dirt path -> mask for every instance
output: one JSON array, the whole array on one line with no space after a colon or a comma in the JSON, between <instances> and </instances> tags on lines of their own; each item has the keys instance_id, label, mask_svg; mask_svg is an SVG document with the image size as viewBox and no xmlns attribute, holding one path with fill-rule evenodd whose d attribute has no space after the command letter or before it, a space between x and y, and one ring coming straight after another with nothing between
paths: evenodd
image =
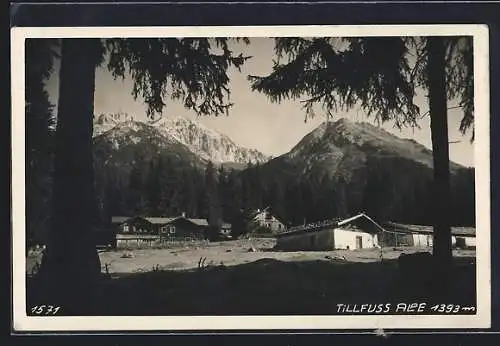
<instances>
[{"instance_id":1,"label":"dirt path","mask_svg":"<svg viewBox=\"0 0 500 346\"><path fill-rule=\"evenodd\" d=\"M380 260L381 250L377 249L349 250L323 251L303 251L289 252L273 251L275 243L273 239L247 239L232 241L210 243L202 247L198 246L188 246L180 248L164 249L144 249L128 251L108 251L99 253L104 272L106 267L109 273L134 273L151 271L155 268L166 270L182 270L196 268L201 258L206 258L205 265L221 265L230 266L253 262L265 258L283 261L294 261L323 260L328 261L334 259L350 262L363 263L375 262ZM395 259L403 253L412 253L420 251L430 251L430 249L410 248L395 251L395 249L382 249L382 259ZM475 256L475 250L454 250L454 256ZM123 257L125 253L130 253L132 257L128 258Z\"/></svg>"}]
</instances>

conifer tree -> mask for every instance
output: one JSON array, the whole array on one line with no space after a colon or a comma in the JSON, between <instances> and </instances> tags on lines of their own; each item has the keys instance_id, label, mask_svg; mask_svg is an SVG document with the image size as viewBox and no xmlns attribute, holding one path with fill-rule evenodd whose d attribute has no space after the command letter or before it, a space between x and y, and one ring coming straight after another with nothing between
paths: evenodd
<instances>
[{"instance_id":1,"label":"conifer tree","mask_svg":"<svg viewBox=\"0 0 500 346\"><path fill-rule=\"evenodd\" d=\"M26 235L27 248L34 243L47 243L47 232L50 226L50 198L52 191L52 185L53 133L55 123L53 115L53 107L45 90L45 84L47 79L53 71L53 60L56 55L57 40L41 40L27 39L26 44L26 56L25 73L26 81L25 85L26 139L26 212L27 216Z\"/></svg>"},{"instance_id":2,"label":"conifer tree","mask_svg":"<svg viewBox=\"0 0 500 346\"><path fill-rule=\"evenodd\" d=\"M79 311L91 307L85 299L90 297L100 274L100 261L91 236L95 211L95 202L92 139L93 128L95 76L96 68L106 61L109 71L117 78L123 78L130 74L134 82L132 93L135 97L142 97L147 105L147 114L152 116L163 111L167 100L179 101L200 115L225 115L232 104L228 101L229 91L227 70L232 67L240 68L247 58L233 53L226 38L178 38L124 39L66 38L61 40L58 111L55 145L54 180L54 209L49 239L40 274L48 278L41 281L58 284L45 290L62 300L69 310ZM58 283L67 282L65 288Z\"/></svg>"},{"instance_id":3,"label":"conifer tree","mask_svg":"<svg viewBox=\"0 0 500 346\"><path fill-rule=\"evenodd\" d=\"M330 118L338 109L349 110L357 107L380 122L391 121L398 127L407 126L417 126L421 115L420 108L415 103L417 86L427 90L434 163L433 210L434 240L433 253L435 261L436 279L445 286L452 261L450 218L451 213L447 107L448 100L457 99L464 114L459 129L464 133L473 126L474 84L472 38L468 37L453 37L433 36L429 37L364 37L342 38L276 38L275 49L277 56L272 72L266 76L249 76L253 89L268 95L272 102L280 102L284 99L303 99L306 117L314 116L314 105L320 105ZM411 54L416 57L411 64L408 58ZM439 295L446 291L439 289Z\"/></svg>"}]
</instances>

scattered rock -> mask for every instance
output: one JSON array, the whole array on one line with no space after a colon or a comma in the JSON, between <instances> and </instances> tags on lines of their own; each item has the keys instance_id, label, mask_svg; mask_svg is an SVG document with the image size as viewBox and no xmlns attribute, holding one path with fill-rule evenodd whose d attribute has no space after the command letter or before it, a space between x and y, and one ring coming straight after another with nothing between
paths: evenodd
<instances>
[{"instance_id":1,"label":"scattered rock","mask_svg":"<svg viewBox=\"0 0 500 346\"><path fill-rule=\"evenodd\" d=\"M257 252L257 251L253 246L249 248L248 251L249 252Z\"/></svg>"},{"instance_id":2,"label":"scattered rock","mask_svg":"<svg viewBox=\"0 0 500 346\"><path fill-rule=\"evenodd\" d=\"M345 261L347 260L345 256L327 256L329 255L325 256L325 259L334 260L340 260Z\"/></svg>"},{"instance_id":3,"label":"scattered rock","mask_svg":"<svg viewBox=\"0 0 500 346\"><path fill-rule=\"evenodd\" d=\"M123 254L122 252L121 258L133 258L135 257L134 253L130 252L124 252Z\"/></svg>"},{"instance_id":4,"label":"scattered rock","mask_svg":"<svg viewBox=\"0 0 500 346\"><path fill-rule=\"evenodd\" d=\"M226 249L225 252L232 252L232 249Z\"/></svg>"}]
</instances>

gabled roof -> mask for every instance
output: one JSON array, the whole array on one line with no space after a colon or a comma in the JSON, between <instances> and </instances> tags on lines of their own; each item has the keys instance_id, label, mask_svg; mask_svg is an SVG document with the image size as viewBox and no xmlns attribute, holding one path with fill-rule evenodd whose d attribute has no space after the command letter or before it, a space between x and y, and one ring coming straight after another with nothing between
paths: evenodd
<instances>
[{"instance_id":1,"label":"gabled roof","mask_svg":"<svg viewBox=\"0 0 500 346\"><path fill-rule=\"evenodd\" d=\"M276 219L283 224L285 224L285 223L281 217L276 215L276 212L275 214L270 206L268 206L263 209L254 210L249 213L249 214L252 219L256 217L258 215L264 212L266 212L270 214Z\"/></svg>"},{"instance_id":2,"label":"gabled roof","mask_svg":"<svg viewBox=\"0 0 500 346\"><path fill-rule=\"evenodd\" d=\"M363 220L368 223L373 225L378 230L383 232L387 231L384 228L371 218L363 213L361 213L346 219L341 220L337 219L331 219L299 226L293 227L287 232L282 233L277 236L286 236L292 234L304 233L313 232L319 231L325 229L342 227L353 224L357 223Z\"/></svg>"},{"instance_id":3,"label":"gabled roof","mask_svg":"<svg viewBox=\"0 0 500 346\"><path fill-rule=\"evenodd\" d=\"M372 224L380 231L385 232L386 230L379 224L367 215L365 213L361 213L355 216L339 221L337 225L339 226L343 226L347 224L351 224L359 220L365 220Z\"/></svg>"},{"instance_id":4,"label":"gabled roof","mask_svg":"<svg viewBox=\"0 0 500 346\"><path fill-rule=\"evenodd\" d=\"M248 214L251 218L255 218L258 215L268 210L268 207L267 207L263 209L250 210L248 213Z\"/></svg>"},{"instance_id":5,"label":"gabled roof","mask_svg":"<svg viewBox=\"0 0 500 346\"><path fill-rule=\"evenodd\" d=\"M147 221L152 224L156 224L160 225L167 224L174 220L178 218L179 217L139 217Z\"/></svg>"},{"instance_id":6,"label":"gabled roof","mask_svg":"<svg viewBox=\"0 0 500 346\"><path fill-rule=\"evenodd\" d=\"M313 231L331 227L336 227L338 223L339 219L328 219L322 221L291 227L287 233L299 231Z\"/></svg>"},{"instance_id":7,"label":"gabled roof","mask_svg":"<svg viewBox=\"0 0 500 346\"><path fill-rule=\"evenodd\" d=\"M202 219L188 218L184 218L187 220L199 226L208 226L208 222L207 219Z\"/></svg>"},{"instance_id":8,"label":"gabled roof","mask_svg":"<svg viewBox=\"0 0 500 346\"><path fill-rule=\"evenodd\" d=\"M188 221L196 225L201 226L208 226L208 222L206 219L192 218L187 218L183 216L169 217L159 217L141 216L137 216L133 218L129 217L119 219L116 216L117 223L122 223L132 219L141 219L151 224L156 225L165 225L177 220L183 219Z\"/></svg>"}]
</instances>

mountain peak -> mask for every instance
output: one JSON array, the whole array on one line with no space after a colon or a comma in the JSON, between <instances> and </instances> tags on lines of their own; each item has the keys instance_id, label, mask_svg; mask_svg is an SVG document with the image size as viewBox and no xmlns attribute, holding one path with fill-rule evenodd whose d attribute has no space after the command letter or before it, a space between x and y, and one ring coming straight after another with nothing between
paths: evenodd
<instances>
[{"instance_id":1,"label":"mountain peak","mask_svg":"<svg viewBox=\"0 0 500 346\"><path fill-rule=\"evenodd\" d=\"M379 131L386 132L382 128L363 121L356 121L348 119L343 117L335 121L327 121L327 126L332 128L341 129L345 131L355 131L360 132L373 131Z\"/></svg>"},{"instance_id":2,"label":"mountain peak","mask_svg":"<svg viewBox=\"0 0 500 346\"><path fill-rule=\"evenodd\" d=\"M196 121L180 116L163 117L154 122L154 125L161 129L170 136L189 146L191 150L206 160L216 163L231 162L242 164L247 164L248 162L257 163L261 163L266 162L269 158L265 155L254 149L250 149L244 148L234 142L227 136Z\"/></svg>"},{"instance_id":3,"label":"mountain peak","mask_svg":"<svg viewBox=\"0 0 500 346\"><path fill-rule=\"evenodd\" d=\"M142 121L135 120L135 116L121 112L119 113L110 113L100 114L94 117L94 135L98 136L111 129L120 127L135 122L155 128L165 137L179 142L185 145L195 154L205 161L211 161L215 163L226 163L231 162L245 165L249 162L256 163L261 163L266 162L269 158L265 155L254 149L247 149L235 143L227 136L196 121L180 116L163 116L157 119Z\"/></svg>"},{"instance_id":4,"label":"mountain peak","mask_svg":"<svg viewBox=\"0 0 500 346\"><path fill-rule=\"evenodd\" d=\"M353 124L354 122L344 117L342 117L333 122L333 124L338 125L346 125ZM331 121L330 122L331 124Z\"/></svg>"},{"instance_id":5,"label":"mountain peak","mask_svg":"<svg viewBox=\"0 0 500 346\"><path fill-rule=\"evenodd\" d=\"M414 140L401 138L387 131L381 127L365 122L358 122L343 118L333 121L325 121L307 135L285 156L293 160L313 161L317 159L324 161L329 160L334 167L341 161L353 156L367 157L371 156L400 158L417 162L427 167L433 167L432 151ZM453 171L460 166L452 162L450 167ZM364 161L360 158L359 162Z\"/></svg>"}]
</instances>

